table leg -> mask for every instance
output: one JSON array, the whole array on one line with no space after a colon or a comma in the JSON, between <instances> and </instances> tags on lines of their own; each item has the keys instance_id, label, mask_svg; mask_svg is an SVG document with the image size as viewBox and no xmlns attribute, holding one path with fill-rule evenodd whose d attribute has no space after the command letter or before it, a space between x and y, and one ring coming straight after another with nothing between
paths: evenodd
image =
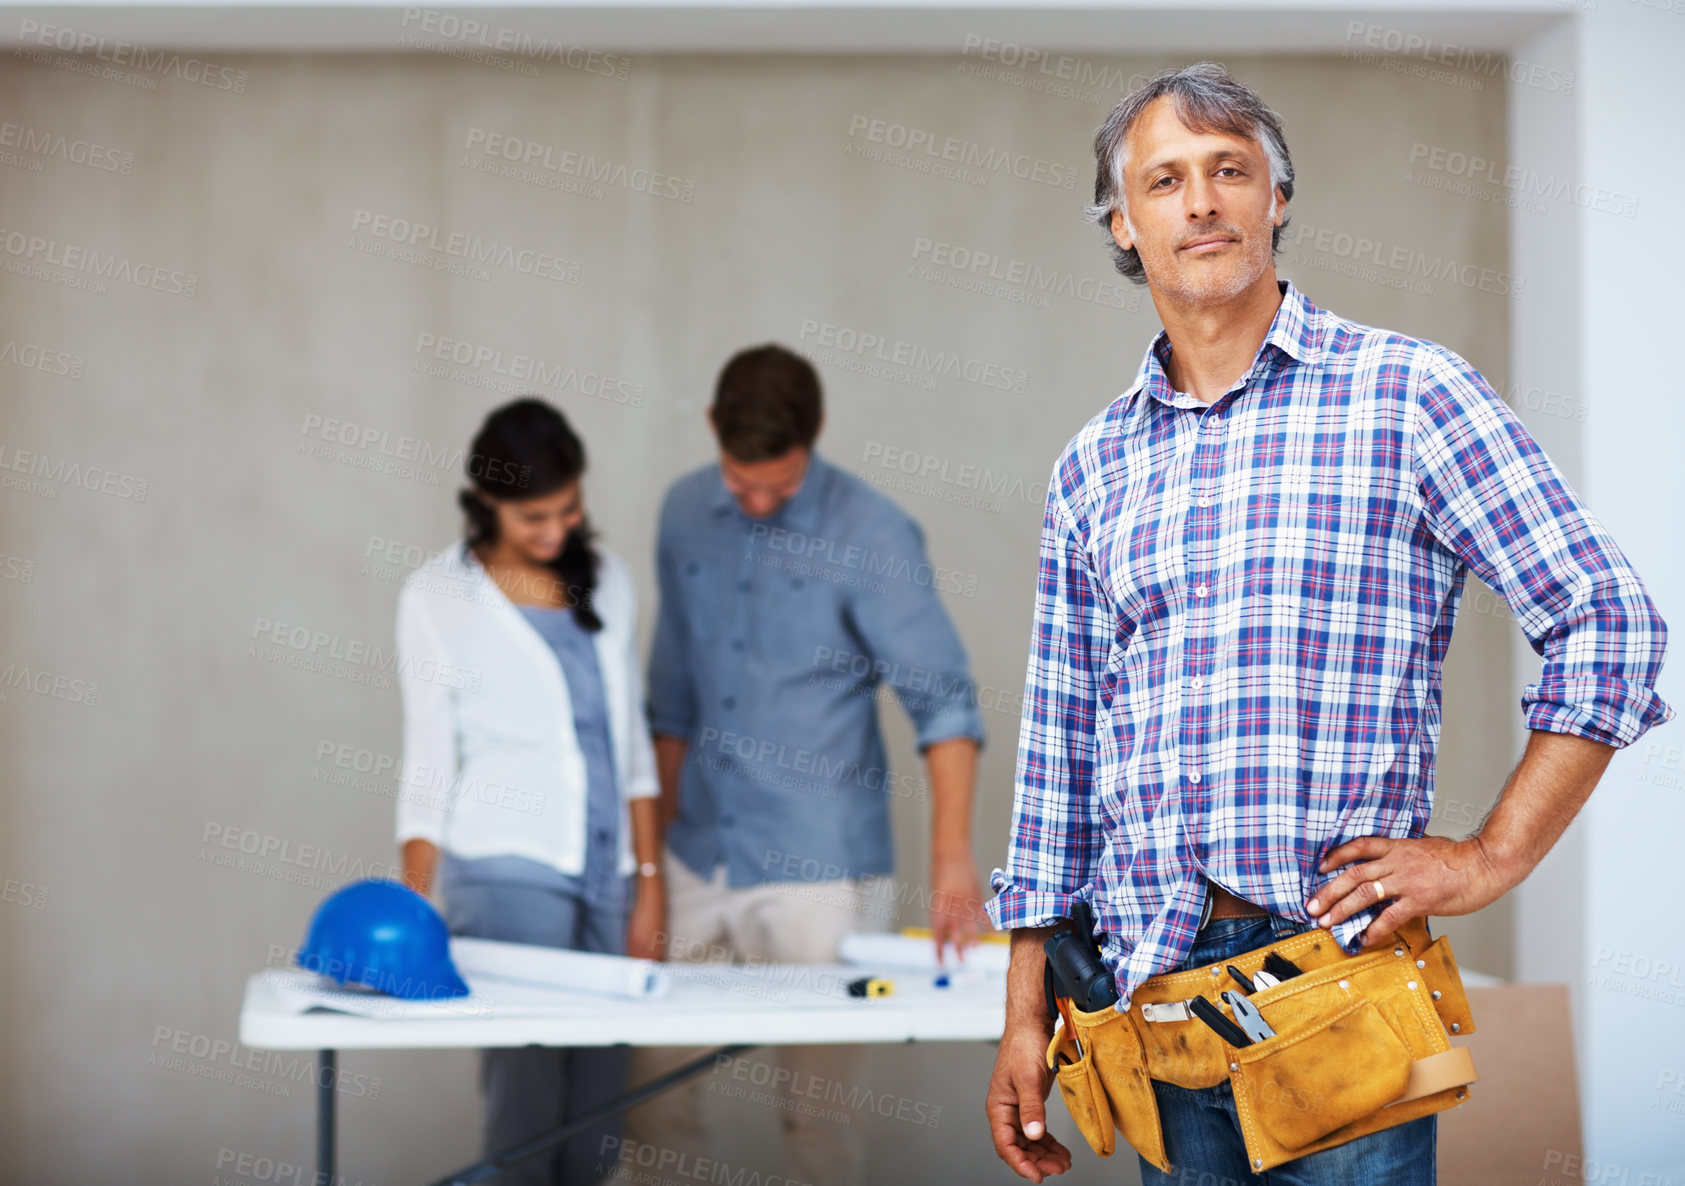
<instances>
[{"instance_id":1,"label":"table leg","mask_svg":"<svg viewBox=\"0 0 1685 1186\"><path fill-rule=\"evenodd\" d=\"M496 1178L505 1168L550 1149L579 1133L713 1067L719 1059L732 1057L755 1048L753 1044L740 1044L727 1047L700 1057L619 1096L575 1121L495 1153L440 1180L434 1186L464 1186Z\"/></svg>"},{"instance_id":2,"label":"table leg","mask_svg":"<svg viewBox=\"0 0 1685 1186\"><path fill-rule=\"evenodd\" d=\"M318 1099L317 1135L317 1186L332 1186L335 1176L337 1051L329 1049L320 1052L317 1073Z\"/></svg>"}]
</instances>

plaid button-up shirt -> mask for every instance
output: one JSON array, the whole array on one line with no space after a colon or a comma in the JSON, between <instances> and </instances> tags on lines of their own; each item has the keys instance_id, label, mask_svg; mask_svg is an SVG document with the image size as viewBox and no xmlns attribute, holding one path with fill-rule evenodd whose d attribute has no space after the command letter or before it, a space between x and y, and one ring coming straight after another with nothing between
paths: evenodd
<instances>
[{"instance_id":1,"label":"plaid button-up shirt","mask_svg":"<svg viewBox=\"0 0 1685 1186\"><path fill-rule=\"evenodd\" d=\"M1283 300L1250 369L1211 406L1172 390L1163 366L1171 347L1162 331L1150 346L1134 385L1076 434L1054 467L1044 521L1007 867L995 870L989 915L999 929L1045 925L1067 916L1073 895L1091 896L1124 1009L1141 981L1184 960L1197 930L1207 878L1274 913L1306 922L1305 902L1335 875L1316 871L1330 849L1360 835L1421 836L1429 823L1441 706L1441 668L1468 571L1499 591L1544 664L1521 698L1527 726L1624 746L1673 713L1654 692L1666 628L1630 564L1513 414L1473 368L1445 347L1340 319L1282 281ZM1369 907L1334 927L1335 938L1352 953L1378 910Z\"/></svg>"}]
</instances>

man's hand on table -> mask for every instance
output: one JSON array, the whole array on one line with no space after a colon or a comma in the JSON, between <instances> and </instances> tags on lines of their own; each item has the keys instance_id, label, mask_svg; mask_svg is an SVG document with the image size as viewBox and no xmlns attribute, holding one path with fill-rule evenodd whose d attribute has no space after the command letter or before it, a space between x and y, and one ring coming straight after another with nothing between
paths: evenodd
<instances>
[{"instance_id":1,"label":"man's hand on table","mask_svg":"<svg viewBox=\"0 0 1685 1186\"><path fill-rule=\"evenodd\" d=\"M964 950L976 943L985 919L981 894L981 883L969 852L963 855L932 860L930 918L939 963L944 962L944 946L950 943L962 959Z\"/></svg>"}]
</instances>

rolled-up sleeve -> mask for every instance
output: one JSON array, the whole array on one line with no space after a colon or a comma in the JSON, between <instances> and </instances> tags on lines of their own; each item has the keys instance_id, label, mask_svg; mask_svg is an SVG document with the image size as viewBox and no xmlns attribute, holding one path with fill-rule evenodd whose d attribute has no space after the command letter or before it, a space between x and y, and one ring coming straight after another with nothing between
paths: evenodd
<instances>
[{"instance_id":1,"label":"rolled-up sleeve","mask_svg":"<svg viewBox=\"0 0 1685 1186\"><path fill-rule=\"evenodd\" d=\"M657 619L649 665L649 727L655 733L689 739L695 730L697 712L681 589L676 572L677 561L669 539L670 506L664 506L658 535L657 566L659 600Z\"/></svg>"},{"instance_id":2,"label":"rolled-up sleeve","mask_svg":"<svg viewBox=\"0 0 1685 1186\"><path fill-rule=\"evenodd\" d=\"M1093 780L1096 744L1095 727L1099 680L1117 628L1075 527L1057 469L1050 490L1041 538L1033 624L1016 764L1015 793L1006 868L994 870L990 883L997 894L985 907L997 930L1046 925L1068 916L1074 893L1093 880L1104 841Z\"/></svg>"},{"instance_id":3,"label":"rolled-up sleeve","mask_svg":"<svg viewBox=\"0 0 1685 1186\"><path fill-rule=\"evenodd\" d=\"M984 730L965 648L941 600L940 586L958 582L958 577L929 563L921 528L908 517L881 526L865 552L886 575L881 588L866 589L853 599L849 617L883 682L891 686L915 727L917 748L922 752L936 742L965 736L983 745Z\"/></svg>"},{"instance_id":4,"label":"rolled-up sleeve","mask_svg":"<svg viewBox=\"0 0 1685 1186\"><path fill-rule=\"evenodd\" d=\"M422 673L448 668L451 660L435 628L409 588L399 594L396 625L397 677L402 706L402 754L396 812L396 838L399 845L416 838L442 846L451 793L459 760L452 690L446 681L422 678Z\"/></svg>"},{"instance_id":5,"label":"rolled-up sleeve","mask_svg":"<svg viewBox=\"0 0 1685 1186\"><path fill-rule=\"evenodd\" d=\"M1655 691L1666 643L1666 625L1627 559L1513 413L1481 377L1457 355L1445 350L1423 377L1413 440L1415 472L1434 536L1505 600L1543 664L1540 679L1524 688L1521 702L1528 729L1573 734L1614 747L1626 746L1674 713Z\"/></svg>"}]
</instances>

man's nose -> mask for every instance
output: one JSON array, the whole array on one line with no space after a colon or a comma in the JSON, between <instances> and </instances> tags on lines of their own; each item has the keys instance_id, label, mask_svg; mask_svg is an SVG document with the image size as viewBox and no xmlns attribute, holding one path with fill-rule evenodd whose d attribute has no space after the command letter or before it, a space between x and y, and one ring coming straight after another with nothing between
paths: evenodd
<instances>
[{"instance_id":1,"label":"man's nose","mask_svg":"<svg viewBox=\"0 0 1685 1186\"><path fill-rule=\"evenodd\" d=\"M1190 180L1185 190L1186 214L1191 222L1217 215L1216 188L1208 179L1196 176Z\"/></svg>"}]
</instances>

